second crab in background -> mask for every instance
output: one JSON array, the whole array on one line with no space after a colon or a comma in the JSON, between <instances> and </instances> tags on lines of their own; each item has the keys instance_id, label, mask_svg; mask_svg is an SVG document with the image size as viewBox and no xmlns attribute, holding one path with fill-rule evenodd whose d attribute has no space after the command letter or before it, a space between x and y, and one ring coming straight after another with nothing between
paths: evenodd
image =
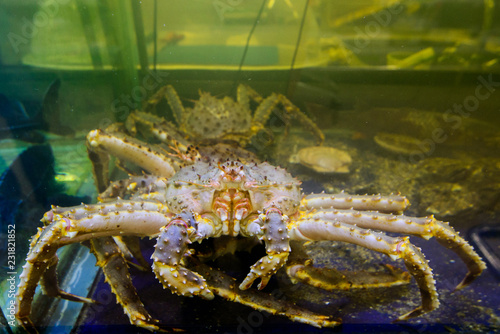
<instances>
[{"instance_id":1,"label":"second crab in background","mask_svg":"<svg viewBox=\"0 0 500 334\"><path fill-rule=\"evenodd\" d=\"M260 131L267 131L265 127L270 118L273 111L280 110L279 116L285 124L285 135L288 130L292 119L296 119L301 125L312 133L316 139L318 146L324 142L324 135L317 125L285 96L278 93L273 93L267 97L263 97L249 86L240 84L237 89L237 95L236 100L228 96L221 98L214 97L209 92L199 91L200 98L194 102L193 107L185 107L173 86L169 85L163 87L154 94L145 104L142 112L137 111L132 113L127 120L127 128L133 132L137 123L147 124L154 129L156 123L161 122L168 127L168 131L184 138L195 144L199 143L233 141L243 147L247 146ZM172 110L176 125L154 116L152 112L162 99L166 99ZM253 112L251 108L251 100L258 105Z\"/></svg>"}]
</instances>

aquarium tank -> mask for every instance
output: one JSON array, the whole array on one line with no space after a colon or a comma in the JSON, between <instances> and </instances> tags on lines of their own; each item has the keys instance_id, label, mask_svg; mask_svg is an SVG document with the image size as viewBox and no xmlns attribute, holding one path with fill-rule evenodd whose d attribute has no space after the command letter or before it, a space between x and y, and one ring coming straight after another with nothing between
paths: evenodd
<instances>
[{"instance_id":1,"label":"aquarium tank","mask_svg":"<svg viewBox=\"0 0 500 334\"><path fill-rule=\"evenodd\" d=\"M270 332L499 332L500 326L500 2L463 0L192 0L4 0L0 2L0 244L1 264L0 281L1 331L7 333L66 333L178 331L239 333Z\"/></svg>"}]
</instances>

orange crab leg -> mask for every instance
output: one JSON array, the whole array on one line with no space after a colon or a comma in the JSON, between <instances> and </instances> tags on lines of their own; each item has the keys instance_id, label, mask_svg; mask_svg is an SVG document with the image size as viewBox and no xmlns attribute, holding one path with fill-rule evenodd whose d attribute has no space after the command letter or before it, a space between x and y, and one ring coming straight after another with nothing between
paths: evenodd
<instances>
[{"instance_id":1,"label":"orange crab leg","mask_svg":"<svg viewBox=\"0 0 500 334\"><path fill-rule=\"evenodd\" d=\"M53 259L56 255L57 247L53 247L50 243L46 243L40 244L39 241L56 239L60 238L62 232L61 229L41 229L41 227L31 241L30 250L26 259L26 263L23 267L23 271L19 277L20 279L16 296L16 317L23 327L30 332L36 332L34 325L30 319L31 307L36 288L42 276L50 264L58 261Z\"/></svg>"},{"instance_id":2,"label":"orange crab leg","mask_svg":"<svg viewBox=\"0 0 500 334\"><path fill-rule=\"evenodd\" d=\"M331 221L340 221L344 223L355 225L364 228L368 228L391 232L404 233L418 236L427 239L435 236L439 243L455 252L465 263L469 271L466 276L456 288L457 290L466 286L482 273L486 266L470 244L461 237L458 234L451 226L444 222L436 220L433 216L416 218L403 215L399 215L385 214L373 211L340 210L334 209L321 209L323 210L306 213L302 217L306 219L321 219Z\"/></svg>"},{"instance_id":3,"label":"orange crab leg","mask_svg":"<svg viewBox=\"0 0 500 334\"><path fill-rule=\"evenodd\" d=\"M399 258L403 259L408 270L416 280L421 292L422 305L414 310L406 314L399 317L398 320L404 320L418 316L437 308L439 305L438 295L436 290L431 268L429 267L428 262L418 248L413 245L409 242L409 237L399 238L390 237L382 233L375 232L337 221L329 221L318 219L305 219L289 224L289 235L294 240L324 240L341 241L355 244L379 252L389 255L393 259Z\"/></svg>"},{"instance_id":4,"label":"orange crab leg","mask_svg":"<svg viewBox=\"0 0 500 334\"><path fill-rule=\"evenodd\" d=\"M168 223L172 216L161 203L146 202L122 201L117 203L102 205L86 205L70 208L54 208L45 214L43 220L46 226L39 229L37 234L33 237L23 271L20 276L20 282L16 296L16 316L22 325L27 328L34 328L29 318L33 297L37 286L42 277L51 278L51 274L46 272L47 268L57 262L56 255L57 249L65 245L102 237L127 235L148 236L158 234L161 227ZM140 324L142 320L148 322L147 315L145 319L136 319ZM116 285L123 286L123 282Z\"/></svg>"}]
</instances>

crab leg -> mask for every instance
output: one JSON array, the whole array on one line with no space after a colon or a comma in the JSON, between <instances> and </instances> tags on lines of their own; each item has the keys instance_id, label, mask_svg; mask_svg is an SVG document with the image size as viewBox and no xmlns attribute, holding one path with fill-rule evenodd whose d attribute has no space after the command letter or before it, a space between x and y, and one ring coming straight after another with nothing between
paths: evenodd
<instances>
[{"instance_id":1,"label":"crab leg","mask_svg":"<svg viewBox=\"0 0 500 334\"><path fill-rule=\"evenodd\" d=\"M134 135L138 132L137 124L143 125L138 129L144 128L148 129L155 138L165 143L169 143L171 141L176 141L181 143L185 146L189 145L182 134L177 127L163 118L149 113L136 110L127 117L126 123L126 127L129 132ZM150 136L149 132L141 131L141 134L146 137Z\"/></svg>"},{"instance_id":2,"label":"crab leg","mask_svg":"<svg viewBox=\"0 0 500 334\"><path fill-rule=\"evenodd\" d=\"M304 196L301 202L301 208L306 209L333 208L340 209L371 210L382 212L390 212L394 213L398 212L402 212L408 208L410 204L405 196L400 196L399 194L386 196L376 195L351 195L343 192L336 194L327 194L323 193L319 194L312 194Z\"/></svg>"},{"instance_id":3,"label":"crab leg","mask_svg":"<svg viewBox=\"0 0 500 334\"><path fill-rule=\"evenodd\" d=\"M176 91L172 85L166 85L158 90L145 104L143 108L145 112L149 112L165 97L170 106L173 112L174 117L178 125L179 124L185 124L185 111L180 99Z\"/></svg>"},{"instance_id":4,"label":"crab leg","mask_svg":"<svg viewBox=\"0 0 500 334\"><path fill-rule=\"evenodd\" d=\"M227 300L237 302L259 311L263 311L275 315L287 316L290 320L311 325L317 327L333 327L339 325L341 321L338 321L329 316L321 315L299 307L293 303L287 301L281 297L279 293L269 294L259 291L243 291L237 288L236 280L220 271L215 270L204 264L193 261L189 262L194 262L190 267L199 272L206 278L207 284L215 294Z\"/></svg>"},{"instance_id":5,"label":"crab leg","mask_svg":"<svg viewBox=\"0 0 500 334\"><path fill-rule=\"evenodd\" d=\"M282 214L280 210L276 208L269 208L265 213L260 215L259 218L261 229L264 233L262 238L266 244L266 251L267 255L263 257L252 266L248 275L240 285L239 288L243 290L250 288L254 281L260 277L261 281L258 285L259 290L264 288L269 281L271 276L275 274L286 262L290 251L289 238L287 234L287 222L288 218Z\"/></svg>"},{"instance_id":6,"label":"crab leg","mask_svg":"<svg viewBox=\"0 0 500 334\"><path fill-rule=\"evenodd\" d=\"M39 228L37 233L32 239L29 252L26 260L26 264L23 267L23 271L19 277L20 279L16 296L16 317L23 327L29 331L33 333L34 325L29 318L31 311L31 306L37 285L49 265L57 262L56 255L57 247L53 247L49 241L60 238L62 231L59 229L46 229Z\"/></svg>"},{"instance_id":7,"label":"crab leg","mask_svg":"<svg viewBox=\"0 0 500 334\"><path fill-rule=\"evenodd\" d=\"M109 283L113 292L116 296L117 300L122 306L130 320L132 324L151 330L158 330L158 327L154 325L155 322L148 313L139 299L132 284L128 271L127 265L113 239L109 237L90 240L92 253L96 256L98 266L102 268L107 282ZM59 289L56 272L57 262L57 256L53 256L50 264L42 276L40 284L46 295L60 298L77 302L93 303L94 301L91 299L73 295Z\"/></svg>"},{"instance_id":8,"label":"crab leg","mask_svg":"<svg viewBox=\"0 0 500 334\"><path fill-rule=\"evenodd\" d=\"M166 98L173 112L174 117L178 125L179 124L184 124L184 114L185 116L184 108L177 93L172 85L167 85L162 87L149 99L147 101L143 107L144 111L149 113L163 98Z\"/></svg>"},{"instance_id":9,"label":"crab leg","mask_svg":"<svg viewBox=\"0 0 500 334\"><path fill-rule=\"evenodd\" d=\"M160 203L123 201L115 204L99 205L85 205L69 208L54 208L46 213L42 220L47 225L39 229L37 234L33 237L23 271L20 276L20 282L16 296L17 302L16 316L24 327L28 328L33 326L29 318L33 298L37 284L45 273L48 267L57 262L56 253L57 249L65 245L101 237L125 235L150 236L159 233L161 227L167 223L171 216Z\"/></svg>"},{"instance_id":10,"label":"crab leg","mask_svg":"<svg viewBox=\"0 0 500 334\"><path fill-rule=\"evenodd\" d=\"M373 211L366 211L362 212L354 210L323 209L323 210L308 213L303 216L306 219L321 219L331 221L337 220L349 224L356 225L363 228L369 228L391 232L404 233L418 236L427 239L435 237L440 244L456 253L465 263L469 271L461 283L457 285L456 290L461 289L471 283L486 268L485 264L474 250L472 246L468 243L450 226L444 222L436 220L433 216L416 218L399 215L385 214Z\"/></svg>"},{"instance_id":11,"label":"crab leg","mask_svg":"<svg viewBox=\"0 0 500 334\"><path fill-rule=\"evenodd\" d=\"M125 236L121 237L112 237L118 247L123 256L128 264L132 265L138 269L142 271L149 271L149 263L145 259L142 254L140 244L140 239L136 237L132 236ZM136 259L139 264L132 262L132 259Z\"/></svg>"},{"instance_id":12,"label":"crab leg","mask_svg":"<svg viewBox=\"0 0 500 334\"><path fill-rule=\"evenodd\" d=\"M237 91L237 101L250 111L250 98L257 102L259 106L255 112L252 121L252 135L263 129L271 114L274 108L280 103L284 106L287 115L283 115L286 119L286 131L288 131L289 122L287 117L290 115L296 118L318 138L318 143L321 144L324 142L324 135L314 122L310 119L283 95L274 93L266 98L262 98L262 96L250 87L242 84L239 84Z\"/></svg>"},{"instance_id":13,"label":"crab leg","mask_svg":"<svg viewBox=\"0 0 500 334\"><path fill-rule=\"evenodd\" d=\"M293 284L299 282L325 290L329 291L338 290L365 289L383 287L388 287L409 284L412 276L406 271L393 266L389 264L379 264L383 270L377 271L358 271L339 270L334 268L318 268L313 265L313 260L309 258L306 249L311 243L307 241L297 241L295 240L290 242L292 250L291 256L287 264L286 271Z\"/></svg>"},{"instance_id":14,"label":"crab leg","mask_svg":"<svg viewBox=\"0 0 500 334\"><path fill-rule=\"evenodd\" d=\"M167 85L165 88L165 96L173 112L173 114L176 120L177 124L185 124L186 122L186 118L187 116L181 101L175 89L171 85Z\"/></svg>"},{"instance_id":15,"label":"crab leg","mask_svg":"<svg viewBox=\"0 0 500 334\"><path fill-rule=\"evenodd\" d=\"M252 121L253 127L259 130L264 128L264 125L268 120L273 109L280 103L282 104L286 112L284 116L285 118L294 117L306 128L313 133L313 135L317 137L318 144L321 145L324 141L324 135L317 125L289 100L284 95L273 93L271 95L264 99L255 112ZM287 124L285 132L287 132L289 124Z\"/></svg>"},{"instance_id":16,"label":"crab leg","mask_svg":"<svg viewBox=\"0 0 500 334\"><path fill-rule=\"evenodd\" d=\"M46 295L52 297L56 297L68 300L78 302L93 303L94 301L92 299L83 297L68 293L60 289L58 283L56 270L58 261L57 255L50 259L50 263L45 271L41 277L40 284L43 290Z\"/></svg>"},{"instance_id":17,"label":"crab leg","mask_svg":"<svg viewBox=\"0 0 500 334\"><path fill-rule=\"evenodd\" d=\"M379 252L386 254L394 259L401 258L403 259L408 270L416 280L420 290L422 301L422 305L414 310L406 314L399 317L398 320L403 320L415 317L439 307L439 303L431 268L426 260L420 250L409 242L409 237L399 238L390 237L382 233L375 232L333 220L329 221L318 219L309 219L305 218L289 225L289 236L294 240L327 240L349 242Z\"/></svg>"},{"instance_id":18,"label":"crab leg","mask_svg":"<svg viewBox=\"0 0 500 334\"><path fill-rule=\"evenodd\" d=\"M97 264L103 271L107 282L110 286L112 291L115 295L118 303L122 306L131 323L140 327L154 331L160 329L155 324L157 321L151 317L140 300L132 283L129 273L127 264L115 242L112 237L105 237L90 240L92 246L91 251L96 256Z\"/></svg>"},{"instance_id":19,"label":"crab leg","mask_svg":"<svg viewBox=\"0 0 500 334\"><path fill-rule=\"evenodd\" d=\"M92 170L96 186L98 192L101 193L107 189L110 184L109 171L109 166L110 158L108 154L104 151L94 150L87 146L87 153L90 160L92 164Z\"/></svg>"},{"instance_id":20,"label":"crab leg","mask_svg":"<svg viewBox=\"0 0 500 334\"><path fill-rule=\"evenodd\" d=\"M189 217L189 214L182 214L170 220L166 226L161 228L159 237L155 246L155 251L152 256L153 262L153 269L158 279L165 288L169 288L174 293L185 296L192 296L199 295L206 299L213 299L214 295L208 288L204 278L200 275L183 267L181 263L185 254L188 250L188 246L191 242L190 237L200 240L213 235L213 230L209 232L205 235L202 231L204 228L198 225L198 229L194 227L198 223L193 216Z\"/></svg>"},{"instance_id":21,"label":"crab leg","mask_svg":"<svg viewBox=\"0 0 500 334\"><path fill-rule=\"evenodd\" d=\"M98 196L98 201L102 203L106 203L111 201L115 201L119 198L131 197L136 200L143 200L150 201L165 202L164 192L167 179L162 177L158 177L147 175L142 175L140 176L131 176L127 179L113 182L109 185L107 189Z\"/></svg>"},{"instance_id":22,"label":"crab leg","mask_svg":"<svg viewBox=\"0 0 500 334\"><path fill-rule=\"evenodd\" d=\"M293 283L300 282L328 291L339 290L363 289L396 286L410 283L410 277L409 273L387 264L383 266L386 271L380 272L361 271L352 272L343 270L341 271L331 268L327 269L314 267L306 261L306 264L296 264L287 266L287 273Z\"/></svg>"},{"instance_id":23,"label":"crab leg","mask_svg":"<svg viewBox=\"0 0 500 334\"><path fill-rule=\"evenodd\" d=\"M247 85L239 84L237 90L237 101L242 105L248 110L250 110L250 98L252 98L256 103L261 104L263 99L262 96L253 89Z\"/></svg>"},{"instance_id":24,"label":"crab leg","mask_svg":"<svg viewBox=\"0 0 500 334\"><path fill-rule=\"evenodd\" d=\"M159 149L135 139L124 135L111 135L101 130L92 130L87 136L87 145L90 157L94 166L94 174L95 174L99 192L103 191L107 188L107 172L108 154L115 156L119 159L125 161L129 161L139 166L151 174L166 177L170 177L175 174L175 170L173 166L174 162L166 157ZM103 180L102 174L106 179Z\"/></svg>"}]
</instances>

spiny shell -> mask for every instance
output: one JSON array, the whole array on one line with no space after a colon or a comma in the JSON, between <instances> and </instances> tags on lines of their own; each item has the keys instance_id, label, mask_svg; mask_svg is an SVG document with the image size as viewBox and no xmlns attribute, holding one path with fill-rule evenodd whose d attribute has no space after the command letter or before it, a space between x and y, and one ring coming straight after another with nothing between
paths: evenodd
<instances>
[{"instance_id":1,"label":"spiny shell","mask_svg":"<svg viewBox=\"0 0 500 334\"><path fill-rule=\"evenodd\" d=\"M344 151L330 147L320 146L314 146L312 147L307 147L300 150L295 154L291 156L289 161L292 163L299 163L320 173L349 173L349 165L351 164L352 160L349 154Z\"/></svg>"}]
</instances>

